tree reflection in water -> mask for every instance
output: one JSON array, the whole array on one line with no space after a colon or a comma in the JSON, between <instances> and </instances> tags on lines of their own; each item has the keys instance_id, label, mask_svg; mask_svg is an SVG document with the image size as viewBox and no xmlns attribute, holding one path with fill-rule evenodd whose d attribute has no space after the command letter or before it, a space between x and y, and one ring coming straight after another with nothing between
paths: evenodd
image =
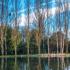
<instances>
[{"instance_id":1,"label":"tree reflection in water","mask_svg":"<svg viewBox=\"0 0 70 70\"><path fill-rule=\"evenodd\" d=\"M30 67L30 70L69 70L70 68L70 58L63 58L65 57L57 58L49 58L49 67L48 64L48 58L29 58L29 62L28 63L28 58L20 58L14 57L16 58L0 58L0 70L29 70ZM40 60L39 61L39 59L40 59ZM29 64L30 65L28 65L28 64ZM29 69L28 67L29 66Z\"/></svg>"}]
</instances>

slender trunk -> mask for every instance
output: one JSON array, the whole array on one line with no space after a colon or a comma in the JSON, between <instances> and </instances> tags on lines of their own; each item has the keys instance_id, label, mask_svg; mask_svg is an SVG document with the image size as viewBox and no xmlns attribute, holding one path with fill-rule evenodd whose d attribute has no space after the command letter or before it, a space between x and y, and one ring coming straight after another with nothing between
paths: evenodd
<instances>
[{"instance_id":1,"label":"slender trunk","mask_svg":"<svg viewBox=\"0 0 70 70\"><path fill-rule=\"evenodd\" d=\"M48 43L47 41L48 47L48 54L50 54L50 52L49 47L50 49L49 44L49 37L48 39Z\"/></svg>"},{"instance_id":2,"label":"slender trunk","mask_svg":"<svg viewBox=\"0 0 70 70\"><path fill-rule=\"evenodd\" d=\"M62 51L64 54L64 45L65 47L64 43L65 45L64 36L63 34L62 45L63 51Z\"/></svg>"},{"instance_id":3,"label":"slender trunk","mask_svg":"<svg viewBox=\"0 0 70 70\"><path fill-rule=\"evenodd\" d=\"M57 55L59 52L58 41L58 36L56 32L56 36L57 46L56 44L57 48Z\"/></svg>"},{"instance_id":4,"label":"slender trunk","mask_svg":"<svg viewBox=\"0 0 70 70\"><path fill-rule=\"evenodd\" d=\"M61 44L60 42L61 50L62 55L63 54L63 50L62 39L62 34L61 37L61 42L60 40Z\"/></svg>"},{"instance_id":5,"label":"slender trunk","mask_svg":"<svg viewBox=\"0 0 70 70\"><path fill-rule=\"evenodd\" d=\"M6 38L7 34L7 30L8 18L8 0L6 2L6 22L5 33L5 53L7 56L7 47L6 40L7 42Z\"/></svg>"},{"instance_id":6,"label":"slender trunk","mask_svg":"<svg viewBox=\"0 0 70 70\"><path fill-rule=\"evenodd\" d=\"M67 24L68 20L67 19L68 13L69 12L65 11L65 19L64 30L65 34L66 46L66 53L68 53L68 41L67 37L68 33L68 22ZM66 6L65 4L65 10L68 10L68 2Z\"/></svg>"},{"instance_id":7,"label":"slender trunk","mask_svg":"<svg viewBox=\"0 0 70 70\"><path fill-rule=\"evenodd\" d=\"M49 35L49 22L48 20L47 27L48 33L47 34L48 36L47 41L48 53L48 70L50 70L50 49L49 38L50 40ZM47 12L47 20L48 18L48 10ZM48 4L47 6L47 11L48 9Z\"/></svg>"},{"instance_id":8,"label":"slender trunk","mask_svg":"<svg viewBox=\"0 0 70 70\"><path fill-rule=\"evenodd\" d=\"M62 9L61 10L59 9L59 23L58 28L59 26L59 31L60 43L60 53L64 54L63 53L63 49L62 42L62 33L61 28L62 28L61 24L62 24L60 20L61 19L60 16L61 15L60 12ZM59 1L59 8L61 7L61 1Z\"/></svg>"},{"instance_id":9,"label":"slender trunk","mask_svg":"<svg viewBox=\"0 0 70 70\"><path fill-rule=\"evenodd\" d=\"M29 14L30 10L29 12L30 5L29 7L30 2L28 0L28 21L27 32L27 54L28 58L27 59L28 63L27 67L28 69L26 70L30 70L30 66L29 57L29 48L30 42L29 44L30 40L30 36L29 27Z\"/></svg>"},{"instance_id":10,"label":"slender trunk","mask_svg":"<svg viewBox=\"0 0 70 70\"><path fill-rule=\"evenodd\" d=\"M48 56L50 53L50 49L49 38L50 40L49 35L49 26L50 28L49 24L50 24L48 20L47 26L48 33L46 34L48 35L47 42L48 52ZM48 19L48 12L50 11L47 11L47 19ZM47 6L47 10L48 10L48 4Z\"/></svg>"},{"instance_id":11,"label":"slender trunk","mask_svg":"<svg viewBox=\"0 0 70 70\"><path fill-rule=\"evenodd\" d=\"M7 27L5 27L5 36L4 34L5 38L4 36L5 40L5 44L4 42L5 46L5 55L7 55L7 48L6 39L6 35Z\"/></svg>"},{"instance_id":12,"label":"slender trunk","mask_svg":"<svg viewBox=\"0 0 70 70\"><path fill-rule=\"evenodd\" d=\"M3 22L4 10L4 0L2 0L2 4L1 13L1 52L3 56L4 54L4 49L3 42L4 44L3 33Z\"/></svg>"},{"instance_id":13,"label":"slender trunk","mask_svg":"<svg viewBox=\"0 0 70 70\"><path fill-rule=\"evenodd\" d=\"M17 17L17 0L15 0L15 33L16 31L17 33L18 28ZM16 33L15 43L16 41L15 48L15 57L17 54L17 46L18 34Z\"/></svg>"},{"instance_id":14,"label":"slender trunk","mask_svg":"<svg viewBox=\"0 0 70 70\"><path fill-rule=\"evenodd\" d=\"M48 43L47 41L48 49L48 70L50 69L50 55L49 44L49 36L48 39Z\"/></svg>"},{"instance_id":15,"label":"slender trunk","mask_svg":"<svg viewBox=\"0 0 70 70\"><path fill-rule=\"evenodd\" d=\"M1 29L1 49L2 47L1 51L2 55L4 55L4 51L3 40L3 29Z\"/></svg>"},{"instance_id":16,"label":"slender trunk","mask_svg":"<svg viewBox=\"0 0 70 70\"><path fill-rule=\"evenodd\" d=\"M29 57L29 33L28 31L27 40L27 54L28 58L27 59L28 63L27 66L27 70L30 70L30 66Z\"/></svg>"}]
</instances>

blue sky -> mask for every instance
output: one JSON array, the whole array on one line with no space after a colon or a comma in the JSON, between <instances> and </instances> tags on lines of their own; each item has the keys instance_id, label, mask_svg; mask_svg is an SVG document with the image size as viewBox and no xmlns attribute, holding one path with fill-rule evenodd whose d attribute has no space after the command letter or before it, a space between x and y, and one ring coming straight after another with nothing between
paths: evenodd
<instances>
[{"instance_id":1,"label":"blue sky","mask_svg":"<svg viewBox=\"0 0 70 70\"><path fill-rule=\"evenodd\" d=\"M43 23L45 27L45 31L47 31L47 27L48 25L46 24L49 24L50 33L54 33L52 32L56 31L56 26L59 21L58 20L59 13L58 10L60 9L60 22L62 27L62 31L63 31L64 21L65 23L65 18L66 18L69 29L70 32L70 0L17 0L17 20L20 26L25 27L23 26L27 25L27 16L28 10L27 12L28 8L28 1L29 3L29 9L30 13L29 16L30 28L33 28L31 29L35 28L35 27L37 20L37 16L34 14L38 14L37 13L36 5L37 7L36 2L36 1L40 1L40 5L39 9L41 14L44 15L44 23ZM9 24L13 25L15 20L14 21L15 17L15 0L8 0L8 21ZM67 2L69 6L67 10L67 7L65 10L64 6L67 5ZM0 9L1 7L1 0L0 2ZM67 15L65 15L65 12L67 12ZM47 12L48 14L48 19L47 16ZM3 0L6 2L7 0ZM60 3L58 1L62 1ZM0 14L1 16L1 12L0 10ZM60 6L59 8L59 3L60 5ZM4 9L6 7L5 5ZM5 18L4 18L2 19L7 19ZM6 11L5 9L4 12Z\"/></svg>"},{"instance_id":2,"label":"blue sky","mask_svg":"<svg viewBox=\"0 0 70 70\"><path fill-rule=\"evenodd\" d=\"M49 23L50 27L49 27L51 31L51 34L53 31L56 31L56 28L55 25L58 23L58 16L59 16L59 13L57 12L58 9L62 9L62 11L60 11L60 21L62 26L62 29L65 21L64 21L65 18L67 18L67 23L69 24L70 23L70 15L69 14L70 14L70 0L60 0L61 1L61 3L58 2L58 0L40 0L40 12L41 12L41 14L43 14L42 12L44 12L44 24L45 24L45 29L47 29L47 23ZM17 13L18 13L18 16L17 19L18 19L18 21L22 21L19 23L21 26L25 26L27 24L27 13L29 12L27 10L28 9L28 1L29 1L30 4L29 4L29 11L30 11L30 26L31 26L31 28L34 28L34 24L37 23L35 21L37 21L36 16L35 16L36 11L38 10L36 9L36 1L39 1L39 0L17 0ZM11 13L11 15L9 16L9 22L11 24L14 22L15 16L14 15L15 14L15 3L14 2L15 2L15 0L8 0L8 12L10 14ZM68 3L69 7L68 10L64 10L64 5ZM48 9L48 14L49 14L48 18L47 18L47 9ZM65 11L67 12L67 16L65 16ZM59 7L59 4L60 4L60 7ZM42 12L41 12L42 9ZM70 27L70 25L69 26Z\"/></svg>"}]
</instances>

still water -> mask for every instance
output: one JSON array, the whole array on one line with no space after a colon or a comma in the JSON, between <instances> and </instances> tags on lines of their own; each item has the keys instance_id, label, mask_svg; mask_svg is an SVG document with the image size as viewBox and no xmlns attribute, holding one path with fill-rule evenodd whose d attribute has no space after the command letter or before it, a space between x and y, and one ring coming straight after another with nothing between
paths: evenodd
<instances>
[{"instance_id":1,"label":"still water","mask_svg":"<svg viewBox=\"0 0 70 70\"><path fill-rule=\"evenodd\" d=\"M50 59L46 58L28 58L30 59L26 58L0 58L0 70L70 70L70 58L48 58Z\"/></svg>"}]
</instances>

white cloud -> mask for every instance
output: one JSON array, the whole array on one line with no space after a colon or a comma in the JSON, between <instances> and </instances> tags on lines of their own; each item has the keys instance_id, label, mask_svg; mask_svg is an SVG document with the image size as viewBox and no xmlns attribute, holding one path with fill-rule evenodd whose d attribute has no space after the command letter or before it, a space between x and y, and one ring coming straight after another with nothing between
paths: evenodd
<instances>
[{"instance_id":1,"label":"white cloud","mask_svg":"<svg viewBox=\"0 0 70 70\"><path fill-rule=\"evenodd\" d=\"M23 15L19 17L20 23L19 21L19 26L25 26L27 23L27 16L26 16L22 14Z\"/></svg>"},{"instance_id":2,"label":"white cloud","mask_svg":"<svg viewBox=\"0 0 70 70\"><path fill-rule=\"evenodd\" d=\"M20 21L20 24L18 25L23 26L27 25L28 21L28 17L23 14L17 19ZM29 22L30 24L33 23L34 20L36 20L35 13L33 11L29 16Z\"/></svg>"}]
</instances>

